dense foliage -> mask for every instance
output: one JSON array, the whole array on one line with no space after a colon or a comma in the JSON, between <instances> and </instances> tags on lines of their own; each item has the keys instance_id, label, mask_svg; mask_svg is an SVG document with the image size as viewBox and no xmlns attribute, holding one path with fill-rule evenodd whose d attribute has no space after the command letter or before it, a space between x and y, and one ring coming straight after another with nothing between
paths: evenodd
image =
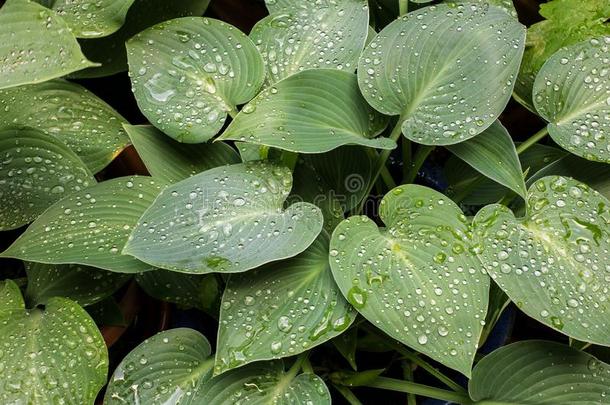
<instances>
[{"instance_id":1,"label":"dense foliage","mask_svg":"<svg viewBox=\"0 0 610 405\"><path fill-rule=\"evenodd\" d=\"M541 4L541 21L526 28L510 0L457 2L424 0L265 0L269 13L247 33L206 13L209 0L7 0L0 10L0 215L2 279L0 286L0 403L5 404L306 404L403 402L432 404L428 398L463 404L610 404L610 294L610 3L606 0L553 0ZM531 134L508 133L507 105L518 103L545 126L528 128ZM115 109L92 91L102 79L124 99ZM511 341L507 328L519 311L517 327L543 330ZM127 105L140 111L130 123L117 111ZM132 89L125 88L120 78L127 70ZM155 327L140 327L147 316Z\"/></svg>"}]
</instances>

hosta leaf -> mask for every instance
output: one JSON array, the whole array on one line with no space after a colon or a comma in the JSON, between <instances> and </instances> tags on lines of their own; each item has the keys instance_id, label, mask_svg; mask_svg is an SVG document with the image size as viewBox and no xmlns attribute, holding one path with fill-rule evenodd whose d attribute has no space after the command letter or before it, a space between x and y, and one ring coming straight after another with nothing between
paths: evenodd
<instances>
[{"instance_id":1,"label":"hosta leaf","mask_svg":"<svg viewBox=\"0 0 610 405\"><path fill-rule=\"evenodd\" d=\"M128 354L115 371L111 378L104 400L104 404L156 404L161 403L221 405L230 403L236 405L255 404L275 404L280 405L312 403L318 405L330 404L330 395L322 380L312 374L302 374L296 377L285 373L281 362L256 363L212 378L213 359L210 346L206 338L198 332L188 328L179 328L162 332L145 341ZM164 389L153 389L157 386Z\"/></svg>"},{"instance_id":2,"label":"hosta leaf","mask_svg":"<svg viewBox=\"0 0 610 405\"><path fill-rule=\"evenodd\" d=\"M472 251L473 246L466 218L453 202L438 192L418 185L408 185L395 188L385 196L380 205L380 216L387 228L381 229L368 217L356 216L343 221L335 230L331 239L330 262L334 278L349 302L369 321L395 339L468 376L476 350L487 308L489 279L482 271L480 262Z\"/></svg>"},{"instance_id":3,"label":"hosta leaf","mask_svg":"<svg viewBox=\"0 0 610 405\"><path fill-rule=\"evenodd\" d=\"M348 327L355 318L356 313L342 296L332 277L328 261L328 250L329 236L324 231L304 253L285 261L274 263L246 273L231 275L222 299L215 369L216 374L256 361L287 357L310 349L338 335Z\"/></svg>"},{"instance_id":4,"label":"hosta leaf","mask_svg":"<svg viewBox=\"0 0 610 405\"><path fill-rule=\"evenodd\" d=\"M264 80L264 65L261 57L251 40L236 28L219 20L196 17L185 17L158 24L140 33L126 43L133 90L139 107L151 123L176 140L187 143L199 143L208 140L222 128L228 113L235 111L236 105L248 102L257 92Z\"/></svg>"},{"instance_id":5,"label":"hosta leaf","mask_svg":"<svg viewBox=\"0 0 610 405\"><path fill-rule=\"evenodd\" d=\"M55 11L68 25L73 34L77 37L86 38L93 38L106 36L118 30L124 24L127 11L135 0L83 0L79 1L67 0L35 0L39 3Z\"/></svg>"},{"instance_id":6,"label":"hosta leaf","mask_svg":"<svg viewBox=\"0 0 610 405\"><path fill-rule=\"evenodd\" d=\"M495 281L524 312L535 319L575 339L610 346L610 330L608 296L610 292L607 285L610 266L607 261L607 255L610 248L610 205L607 199L586 185L575 180L557 176L543 178L534 183L528 194L528 212L525 218L517 219L509 209L502 205L487 206L478 213L474 221L476 236L480 245L478 251L487 271Z\"/></svg>"},{"instance_id":7,"label":"hosta leaf","mask_svg":"<svg viewBox=\"0 0 610 405\"><path fill-rule=\"evenodd\" d=\"M71 194L50 207L6 250L0 256L16 258L28 261L52 264L79 264L92 266L116 272L133 273L150 270L150 266L129 256L121 255L121 251L132 229L136 225L137 221L165 185L163 182L147 177L135 176L118 178L106 181L79 192Z\"/></svg>"},{"instance_id":8,"label":"hosta leaf","mask_svg":"<svg viewBox=\"0 0 610 405\"><path fill-rule=\"evenodd\" d=\"M269 404L282 405L302 404L331 405L331 396L323 380L314 374L301 374L297 376L285 371L281 360L272 362L258 362L223 374L211 380L206 392L202 399L201 403L213 405L224 405L230 403L237 405L265 405Z\"/></svg>"},{"instance_id":9,"label":"hosta leaf","mask_svg":"<svg viewBox=\"0 0 610 405\"><path fill-rule=\"evenodd\" d=\"M85 163L94 174L100 171L128 144L129 140L121 125L127 121L107 104L80 85L61 80L54 80L45 83L14 88L0 91L0 107L3 111L0 117L0 125L23 125L36 128L60 140L73 150Z\"/></svg>"},{"instance_id":10,"label":"hosta leaf","mask_svg":"<svg viewBox=\"0 0 610 405\"><path fill-rule=\"evenodd\" d=\"M68 298L83 306L91 305L100 301L114 293L129 279L129 275L111 272L93 267L77 265L50 265L39 263L26 262L25 266L28 280L26 294L27 300L34 305L44 305L54 297L63 297Z\"/></svg>"},{"instance_id":11,"label":"hosta leaf","mask_svg":"<svg viewBox=\"0 0 610 405\"><path fill-rule=\"evenodd\" d=\"M361 96L355 75L344 71L325 69L307 70L289 77L262 91L256 98L246 105L227 129L218 139L228 139L270 146L295 152L314 153L325 152L346 144L354 144L384 149L394 149L395 142L384 137L374 138L384 130L387 124L387 119L374 111Z\"/></svg>"},{"instance_id":12,"label":"hosta leaf","mask_svg":"<svg viewBox=\"0 0 610 405\"><path fill-rule=\"evenodd\" d=\"M534 340L514 343L499 349L482 359L474 369L472 379L469 384L469 393L472 399L484 403L493 403L531 405L582 405L607 404L608 387L610 383L610 366L583 352L555 342Z\"/></svg>"},{"instance_id":13,"label":"hosta leaf","mask_svg":"<svg viewBox=\"0 0 610 405\"><path fill-rule=\"evenodd\" d=\"M608 199L610 199L610 165L603 163L589 161L573 155L568 155L546 166L535 173L528 181L528 183L533 182L546 176L553 175L559 175L573 178L581 182L586 184L600 193Z\"/></svg>"},{"instance_id":14,"label":"hosta leaf","mask_svg":"<svg viewBox=\"0 0 610 405\"><path fill-rule=\"evenodd\" d=\"M458 144L446 146L451 152L470 165L482 174L511 189L524 198L527 193L522 170L518 155L514 144L511 137L508 132L500 122L496 121L489 128L479 135L464 142Z\"/></svg>"},{"instance_id":15,"label":"hosta leaf","mask_svg":"<svg viewBox=\"0 0 610 405\"><path fill-rule=\"evenodd\" d=\"M388 115L399 115L402 123L402 133L411 140L428 145L450 145L469 139L482 132L496 120L510 98L525 43L525 28L500 8L483 4L471 4L457 5L441 4L423 8L407 14L387 26L366 47L360 59L358 70L358 80L364 97L377 110Z\"/></svg>"},{"instance_id":16,"label":"hosta leaf","mask_svg":"<svg viewBox=\"0 0 610 405\"><path fill-rule=\"evenodd\" d=\"M258 48L265 62L267 69L267 81L272 84L282 79L306 69L319 68L335 68L351 72L355 71L357 62L367 39L369 14L366 0L344 0L337 2L330 2L303 8L295 7L274 13L259 21L252 30L250 37Z\"/></svg>"},{"instance_id":17,"label":"hosta leaf","mask_svg":"<svg viewBox=\"0 0 610 405\"><path fill-rule=\"evenodd\" d=\"M216 301L220 294L218 282L214 274L199 275L179 273L165 270L157 270L141 273L136 275L136 279L138 283L147 294L158 299L175 303L187 307L194 307L209 312L215 312L217 306Z\"/></svg>"},{"instance_id":18,"label":"hosta leaf","mask_svg":"<svg viewBox=\"0 0 610 405\"><path fill-rule=\"evenodd\" d=\"M202 16L207 7L210 0L184 0L178 1L156 0L135 0L129 9L123 26L116 32L110 36L93 39L83 39L79 41L84 54L93 61L102 63L102 66L88 68L75 73L70 76L81 78L92 78L106 76L127 70L127 58L125 42L136 34L147 28L163 21L186 16Z\"/></svg>"},{"instance_id":19,"label":"hosta leaf","mask_svg":"<svg viewBox=\"0 0 610 405\"><path fill-rule=\"evenodd\" d=\"M540 13L546 20L537 23L528 28L527 35L527 45L515 87L516 98L533 111L532 90L537 73L546 61L561 48L591 38L610 35L610 24L606 23L610 15L610 3L606 0L553 0L540 4Z\"/></svg>"},{"instance_id":20,"label":"hosta leaf","mask_svg":"<svg viewBox=\"0 0 610 405\"><path fill-rule=\"evenodd\" d=\"M7 0L0 10L0 57L2 61L0 69L0 89L31 83L37 83L62 76L81 69L95 65L84 57L75 38L64 21L55 13L36 3L26 0Z\"/></svg>"},{"instance_id":21,"label":"hosta leaf","mask_svg":"<svg viewBox=\"0 0 610 405\"><path fill-rule=\"evenodd\" d=\"M292 185L292 178L289 169L262 162L256 162L214 168L177 183L165 189L140 219L123 252L154 266L175 271L200 274L214 272L242 272L259 266L265 263L294 256L307 248L320 232L322 225L322 216L318 208L308 203L295 203L284 210L283 205Z\"/></svg>"},{"instance_id":22,"label":"hosta leaf","mask_svg":"<svg viewBox=\"0 0 610 405\"><path fill-rule=\"evenodd\" d=\"M182 144L165 135L154 127L150 126L136 126L126 125L125 128L140 157L151 175L169 183L175 183L201 172L218 166L240 162L240 158L236 151L230 146L220 142L195 145Z\"/></svg>"},{"instance_id":23,"label":"hosta leaf","mask_svg":"<svg viewBox=\"0 0 610 405\"><path fill-rule=\"evenodd\" d=\"M108 368L108 353L102 337L93 321L83 309L72 301L62 298L51 298L43 310L39 309L26 310L21 300L21 305L16 304L15 297L19 290L11 280L5 282L4 289L9 288L13 291L8 298L5 293L0 296L0 338L3 343L3 355L0 359L0 368L6 378L0 386L0 401L5 404L27 404L40 405L62 402L73 404L88 404L93 403L100 389L105 385Z\"/></svg>"},{"instance_id":24,"label":"hosta leaf","mask_svg":"<svg viewBox=\"0 0 610 405\"><path fill-rule=\"evenodd\" d=\"M468 3L475 3L479 4L486 3L495 6L502 9L510 15L515 18L517 18L517 12L513 3L513 0L469 0ZM452 0L444 0L443 3L454 3L452 4L460 3L460 1ZM413 0L409 0L413 2L418 2Z\"/></svg>"},{"instance_id":25,"label":"hosta leaf","mask_svg":"<svg viewBox=\"0 0 610 405\"><path fill-rule=\"evenodd\" d=\"M551 136L559 145L572 153L590 160L610 163L610 79L607 69L610 58L610 36L589 40L572 45L555 53L540 70L534 84L534 105L542 117L549 121L548 129Z\"/></svg>"},{"instance_id":26,"label":"hosta leaf","mask_svg":"<svg viewBox=\"0 0 610 405\"><path fill-rule=\"evenodd\" d=\"M0 230L5 230L17 228L26 224L33 220L52 204L63 197L96 183L94 177L79 157L61 142L37 130L28 128L16 129L6 129L0 130L0 155L2 159L0 163L0 196L3 202L0 208Z\"/></svg>"}]
</instances>

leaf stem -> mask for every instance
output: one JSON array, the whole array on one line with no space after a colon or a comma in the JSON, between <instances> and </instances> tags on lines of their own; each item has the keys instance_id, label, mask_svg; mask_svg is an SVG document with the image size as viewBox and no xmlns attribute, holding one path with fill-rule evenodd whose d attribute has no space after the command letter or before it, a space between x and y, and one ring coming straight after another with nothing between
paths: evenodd
<instances>
[{"instance_id":1,"label":"leaf stem","mask_svg":"<svg viewBox=\"0 0 610 405\"><path fill-rule=\"evenodd\" d=\"M227 112L229 116L233 119L237 116L238 112L237 108L235 106L231 106L229 110Z\"/></svg>"},{"instance_id":2,"label":"leaf stem","mask_svg":"<svg viewBox=\"0 0 610 405\"><path fill-rule=\"evenodd\" d=\"M409 8L408 0L398 0L399 6L399 16L401 16L407 13Z\"/></svg>"},{"instance_id":3,"label":"leaf stem","mask_svg":"<svg viewBox=\"0 0 610 405\"><path fill-rule=\"evenodd\" d=\"M403 179L407 177L409 171L409 167L408 162L411 162L412 158L412 144L411 142L408 138L404 137L402 139L402 151L403 173Z\"/></svg>"},{"instance_id":4,"label":"leaf stem","mask_svg":"<svg viewBox=\"0 0 610 405\"><path fill-rule=\"evenodd\" d=\"M410 362L406 361L402 361L403 375L404 379L408 381L414 381L413 372L412 366ZM410 393L408 394L407 395L407 405L417 405L416 398L415 394Z\"/></svg>"},{"instance_id":5,"label":"leaf stem","mask_svg":"<svg viewBox=\"0 0 610 405\"><path fill-rule=\"evenodd\" d=\"M304 352L299 355L293 364L287 372L285 373L284 378L288 381L292 381L296 376L300 370L305 360L308 358L309 352Z\"/></svg>"},{"instance_id":6,"label":"leaf stem","mask_svg":"<svg viewBox=\"0 0 610 405\"><path fill-rule=\"evenodd\" d=\"M470 398L466 393L450 391L417 383L384 377L379 377L364 385L366 387L383 389L412 394L419 395L431 398L464 404L471 404L473 403Z\"/></svg>"},{"instance_id":7,"label":"leaf stem","mask_svg":"<svg viewBox=\"0 0 610 405\"><path fill-rule=\"evenodd\" d=\"M315 374L312 366L310 361L309 360L308 356L306 356L303 360L301 365L301 369L304 373L308 373Z\"/></svg>"},{"instance_id":8,"label":"leaf stem","mask_svg":"<svg viewBox=\"0 0 610 405\"><path fill-rule=\"evenodd\" d=\"M403 179L403 183L406 184L412 183L415 179L421 167L430 153L434 150L434 146L423 145L419 145L419 146L412 161L410 163L410 167L407 173L407 176Z\"/></svg>"},{"instance_id":9,"label":"leaf stem","mask_svg":"<svg viewBox=\"0 0 610 405\"><path fill-rule=\"evenodd\" d=\"M516 148L518 154L520 154L542 139L546 136L548 135L548 129L545 125L545 127L539 131L522 143Z\"/></svg>"},{"instance_id":10,"label":"leaf stem","mask_svg":"<svg viewBox=\"0 0 610 405\"><path fill-rule=\"evenodd\" d=\"M359 205L353 212L357 215L361 214L364 206L365 202L378 178L382 172L385 166L386 162L390 155L392 150L386 149L381 152L377 160L377 166L373 173L370 184L367 186L367 190L362 200ZM392 130L390 134L389 138L395 141L401 136L402 132L402 124L401 126L403 120L401 116Z\"/></svg>"},{"instance_id":11,"label":"leaf stem","mask_svg":"<svg viewBox=\"0 0 610 405\"><path fill-rule=\"evenodd\" d=\"M378 336L384 338L385 343L390 346L399 353L406 359L420 367L448 387L457 392L465 392L464 388L445 375L433 366L421 358L393 339L388 339L385 335L369 324L363 325L363 329L370 333Z\"/></svg>"},{"instance_id":12,"label":"leaf stem","mask_svg":"<svg viewBox=\"0 0 610 405\"><path fill-rule=\"evenodd\" d=\"M333 384L333 386L346 400L350 405L362 405L362 404L349 388L346 387L338 384Z\"/></svg>"}]
</instances>

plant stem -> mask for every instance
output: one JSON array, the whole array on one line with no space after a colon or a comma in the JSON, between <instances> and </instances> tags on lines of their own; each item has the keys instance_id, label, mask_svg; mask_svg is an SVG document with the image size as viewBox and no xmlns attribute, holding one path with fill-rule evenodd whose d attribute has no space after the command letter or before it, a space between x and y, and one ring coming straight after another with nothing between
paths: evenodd
<instances>
[{"instance_id":1,"label":"plant stem","mask_svg":"<svg viewBox=\"0 0 610 405\"><path fill-rule=\"evenodd\" d=\"M437 369L399 343L392 339L389 339L375 328L370 325L367 324L363 325L363 329L370 333L378 336L384 338L385 343L392 347L396 351L402 355L406 359L420 367L448 387L457 392L465 392L464 388L445 375Z\"/></svg>"},{"instance_id":2,"label":"plant stem","mask_svg":"<svg viewBox=\"0 0 610 405\"><path fill-rule=\"evenodd\" d=\"M292 381L296 376L300 370L304 362L307 358L309 354L309 352L305 352L305 353L300 354L295 361L288 371L285 373L284 377L288 381Z\"/></svg>"},{"instance_id":3,"label":"plant stem","mask_svg":"<svg viewBox=\"0 0 610 405\"><path fill-rule=\"evenodd\" d=\"M435 147L426 145L420 145L417 150L414 157L410 164L410 167L406 177L403 179L403 183L406 184L412 183L415 179L421 167L428 156L433 151Z\"/></svg>"},{"instance_id":4,"label":"plant stem","mask_svg":"<svg viewBox=\"0 0 610 405\"><path fill-rule=\"evenodd\" d=\"M399 6L399 15L401 16L407 13L408 13L409 3L408 5L408 0L398 0Z\"/></svg>"},{"instance_id":5,"label":"plant stem","mask_svg":"<svg viewBox=\"0 0 610 405\"><path fill-rule=\"evenodd\" d=\"M237 116L238 112L237 108L234 106L232 106L227 112L229 116L233 119Z\"/></svg>"},{"instance_id":6,"label":"plant stem","mask_svg":"<svg viewBox=\"0 0 610 405\"><path fill-rule=\"evenodd\" d=\"M392 189L396 187L396 184L391 174L387 167L388 166L383 165L382 170L380 174L383 181L388 189ZM373 150L369 148L367 148L368 153L371 158L373 162L377 162L379 158L379 155Z\"/></svg>"},{"instance_id":7,"label":"plant stem","mask_svg":"<svg viewBox=\"0 0 610 405\"><path fill-rule=\"evenodd\" d=\"M518 154L520 154L542 139L546 136L548 135L548 130L546 126L545 127L536 133L528 139L519 145L516 149Z\"/></svg>"},{"instance_id":8,"label":"plant stem","mask_svg":"<svg viewBox=\"0 0 610 405\"><path fill-rule=\"evenodd\" d=\"M362 405L362 404L349 388L337 384L333 384L333 386L346 400L350 405Z\"/></svg>"},{"instance_id":9,"label":"plant stem","mask_svg":"<svg viewBox=\"0 0 610 405\"><path fill-rule=\"evenodd\" d=\"M407 381L384 377L377 377L376 379L364 385L364 386L389 390L423 396L431 398L464 404L472 404L472 401L466 393L459 393L425 385Z\"/></svg>"},{"instance_id":10,"label":"plant stem","mask_svg":"<svg viewBox=\"0 0 610 405\"><path fill-rule=\"evenodd\" d=\"M361 214L366 200L383 169L385 166L387 160L391 154L391 150L387 149L381 152L377 160L377 166L374 172L365 194L362 200L359 205L353 212L357 215ZM401 136L402 132L402 127L401 125L403 120L401 115L398 120L395 126L390 134L389 138L395 141Z\"/></svg>"},{"instance_id":11,"label":"plant stem","mask_svg":"<svg viewBox=\"0 0 610 405\"><path fill-rule=\"evenodd\" d=\"M413 371L411 367L411 363L407 361L403 361L402 364L403 372L403 376L405 380L410 381L414 381L413 376ZM416 398L415 394L409 393L407 396L407 405L417 405Z\"/></svg>"},{"instance_id":12,"label":"plant stem","mask_svg":"<svg viewBox=\"0 0 610 405\"><path fill-rule=\"evenodd\" d=\"M314 371L312 366L308 358L309 357L305 357L301 365L301 368L304 373L309 373L314 374Z\"/></svg>"},{"instance_id":13,"label":"plant stem","mask_svg":"<svg viewBox=\"0 0 610 405\"><path fill-rule=\"evenodd\" d=\"M403 179L407 177L409 171L409 167L408 162L411 162L412 158L412 154L411 156L412 150L412 144L410 140L403 136L402 141L402 150L403 172Z\"/></svg>"}]
</instances>

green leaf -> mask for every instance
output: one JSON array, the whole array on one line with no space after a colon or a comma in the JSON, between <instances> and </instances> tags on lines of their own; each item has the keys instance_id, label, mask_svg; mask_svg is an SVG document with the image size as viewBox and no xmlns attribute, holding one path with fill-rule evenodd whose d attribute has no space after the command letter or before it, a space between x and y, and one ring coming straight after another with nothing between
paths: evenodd
<instances>
[{"instance_id":1,"label":"green leaf","mask_svg":"<svg viewBox=\"0 0 610 405\"><path fill-rule=\"evenodd\" d=\"M269 147L260 145L245 143L247 142L234 142L239 152L242 162L246 162L260 160L267 160L269 153Z\"/></svg>"},{"instance_id":2,"label":"green leaf","mask_svg":"<svg viewBox=\"0 0 610 405\"><path fill-rule=\"evenodd\" d=\"M513 3L513 0L469 0L468 3L472 3L481 4L486 3L500 8L509 14L511 17L516 18L518 17L517 12ZM443 3L454 4L461 2L454 0L444 0ZM422 2L420 1L410 0L413 2Z\"/></svg>"},{"instance_id":3,"label":"green leaf","mask_svg":"<svg viewBox=\"0 0 610 405\"><path fill-rule=\"evenodd\" d=\"M534 84L534 105L541 116L549 122L548 130L553 140L570 152L589 160L610 163L610 94L610 77L607 73L608 60L610 59L610 35L603 38L589 40L572 45L555 53L540 70Z\"/></svg>"},{"instance_id":4,"label":"green leaf","mask_svg":"<svg viewBox=\"0 0 610 405\"><path fill-rule=\"evenodd\" d=\"M546 176L553 175L559 175L573 178L588 185L600 193L608 199L610 199L610 165L603 163L589 161L573 155L568 155L546 166L534 174L528 181L529 184Z\"/></svg>"},{"instance_id":5,"label":"green leaf","mask_svg":"<svg viewBox=\"0 0 610 405\"><path fill-rule=\"evenodd\" d=\"M176 140L187 143L201 143L213 137L223 126L228 113L234 114L237 105L246 103L255 95L262 84L265 76L263 60L251 40L236 28L219 20L196 17L185 17L161 23L138 34L127 42L128 61L133 90L140 109L152 124Z\"/></svg>"},{"instance_id":6,"label":"green leaf","mask_svg":"<svg viewBox=\"0 0 610 405\"><path fill-rule=\"evenodd\" d=\"M331 342L339 352L349 363L353 370L357 370L356 355L357 346L358 340L358 327L352 327L345 332L331 340Z\"/></svg>"},{"instance_id":7,"label":"green leaf","mask_svg":"<svg viewBox=\"0 0 610 405\"><path fill-rule=\"evenodd\" d=\"M293 7L276 12L260 20L253 28L250 37L260 51L267 69L267 82L271 84L304 70L318 68L335 68L351 72L355 71L358 59L364 47L368 32L369 10L366 0L345 0L337 2L326 2L319 4L313 4L309 7Z\"/></svg>"},{"instance_id":8,"label":"green leaf","mask_svg":"<svg viewBox=\"0 0 610 405\"><path fill-rule=\"evenodd\" d=\"M607 276L610 266L607 262L607 253L610 248L610 209L608 200L588 186L575 180L557 176L541 178L528 190L528 212L525 218L517 219L509 209L502 205L490 205L481 210L476 216L474 222L479 256L491 277L526 314L548 326L578 340L610 346L610 323L608 319L610 308L607 303Z\"/></svg>"},{"instance_id":9,"label":"green leaf","mask_svg":"<svg viewBox=\"0 0 610 405\"><path fill-rule=\"evenodd\" d=\"M165 270L157 270L141 273L136 275L136 279L138 283L147 294L160 300L176 303L182 306L197 308L209 313L217 315L218 304L216 302L221 292L215 275L211 274L201 275L178 273Z\"/></svg>"},{"instance_id":10,"label":"green leaf","mask_svg":"<svg viewBox=\"0 0 610 405\"><path fill-rule=\"evenodd\" d=\"M355 318L356 313L342 296L332 277L328 261L328 250L329 237L324 231L305 252L288 260L270 264L246 273L231 275L223 296L221 307L216 358L214 372L218 374L254 361L275 359L299 354L323 343L345 331Z\"/></svg>"},{"instance_id":11,"label":"green leaf","mask_svg":"<svg viewBox=\"0 0 610 405\"><path fill-rule=\"evenodd\" d=\"M12 281L7 280L0 296L0 338L3 343L3 355L0 359L0 367L6 379L0 388L0 402L7 404L50 404L58 401L73 404L89 404L93 403L100 389L105 385L108 368L108 353L102 337L93 321L83 309L72 301L62 298L51 298L43 310L39 309L26 310L22 301L18 304L16 300L19 289ZM9 289L9 298L4 292Z\"/></svg>"},{"instance_id":12,"label":"green leaf","mask_svg":"<svg viewBox=\"0 0 610 405\"><path fill-rule=\"evenodd\" d=\"M76 2L72 0L34 0L39 3L55 11L67 24L74 35L81 38L91 38L107 36L118 30L124 24L126 15L134 0L81 0Z\"/></svg>"},{"instance_id":13,"label":"green leaf","mask_svg":"<svg viewBox=\"0 0 610 405\"><path fill-rule=\"evenodd\" d=\"M60 140L73 150L85 163L93 173L97 173L113 160L130 141L121 124L128 122L110 106L80 85L61 80L53 80L42 84L19 87L0 91L0 106L3 112L0 116L0 125L20 125L34 127Z\"/></svg>"},{"instance_id":14,"label":"green leaf","mask_svg":"<svg viewBox=\"0 0 610 405\"><path fill-rule=\"evenodd\" d=\"M527 193L523 173L517 152L515 146L509 133L499 121L495 121L489 128L479 135L464 142L457 144L447 146L447 149L485 176L505 186L525 198Z\"/></svg>"},{"instance_id":15,"label":"green leaf","mask_svg":"<svg viewBox=\"0 0 610 405\"><path fill-rule=\"evenodd\" d=\"M0 70L0 89L32 83L37 83L56 78L81 69L96 65L86 59L79 47L78 43L66 24L57 14L40 5L28 0L8 0L0 10L0 55L2 66Z\"/></svg>"},{"instance_id":16,"label":"green leaf","mask_svg":"<svg viewBox=\"0 0 610 405\"><path fill-rule=\"evenodd\" d=\"M83 306L91 305L104 299L112 294L122 286L129 278L127 274L115 273L92 267L77 265L50 265L38 263L25 262L28 283L25 295L32 306L44 305L54 297L63 297L68 298Z\"/></svg>"},{"instance_id":17,"label":"green leaf","mask_svg":"<svg viewBox=\"0 0 610 405\"><path fill-rule=\"evenodd\" d=\"M65 196L85 188L96 182L93 176L79 157L60 141L34 129L26 128L17 129L13 128L0 129L0 154L2 158L0 165L0 196L3 202L0 208L0 230L14 229L29 223L55 202Z\"/></svg>"},{"instance_id":18,"label":"green leaf","mask_svg":"<svg viewBox=\"0 0 610 405\"><path fill-rule=\"evenodd\" d=\"M212 378L213 359L210 346L206 338L198 332L188 328L179 328L162 332L145 341L128 354L119 365L111 378L104 400L104 404L151 404L166 403L223 405L228 403L257 405L270 404L282 405L311 403L317 405L330 405L330 395L324 383L319 377L309 374L302 374L298 376L285 372L281 362L259 362ZM164 389L153 389L153 387L164 387ZM149 378L154 375L154 381Z\"/></svg>"},{"instance_id":19,"label":"green leaf","mask_svg":"<svg viewBox=\"0 0 610 405\"><path fill-rule=\"evenodd\" d=\"M127 327L128 325L125 320L124 316L119 305L112 296L110 296L90 306L86 307L88 313L98 326L118 326Z\"/></svg>"},{"instance_id":20,"label":"green leaf","mask_svg":"<svg viewBox=\"0 0 610 405\"><path fill-rule=\"evenodd\" d=\"M72 74L71 77L82 78L93 78L112 75L127 70L127 56L125 42L133 36L147 28L163 21L186 16L202 16L211 0L184 0L178 1L156 0L135 0L129 9L123 26L116 32L110 36L93 39L81 39L79 42L84 53L90 60L102 63L102 66L88 68Z\"/></svg>"},{"instance_id":21,"label":"green leaf","mask_svg":"<svg viewBox=\"0 0 610 405\"><path fill-rule=\"evenodd\" d=\"M533 111L532 91L535 79L540 69L547 60L561 48L591 38L610 35L610 24L606 23L610 15L610 4L605 0L552 0L540 5L540 13L546 20L534 24L527 30L527 44L515 88L517 99Z\"/></svg>"},{"instance_id":22,"label":"green leaf","mask_svg":"<svg viewBox=\"0 0 610 405\"><path fill-rule=\"evenodd\" d=\"M384 130L387 124L387 119L374 111L361 96L355 75L344 71L325 69L307 70L291 76L262 91L257 97L244 107L227 129L218 139L228 139L270 146L294 152L315 153L325 152L343 145L353 144L385 149L392 149L396 147L395 142L385 137L374 138Z\"/></svg>"},{"instance_id":23,"label":"green leaf","mask_svg":"<svg viewBox=\"0 0 610 405\"><path fill-rule=\"evenodd\" d=\"M525 28L503 10L493 6L470 4L458 5L440 4L411 12L388 25L366 47L360 59L358 70L358 81L364 97L377 110L387 115L399 115L403 133L408 139L427 145L450 145L472 138L486 129L496 120L510 99L525 42Z\"/></svg>"},{"instance_id":24,"label":"green leaf","mask_svg":"<svg viewBox=\"0 0 610 405\"><path fill-rule=\"evenodd\" d=\"M180 272L201 274L215 272L243 272L269 262L294 256L307 248L314 240L322 228L322 215L317 207L308 203L296 203L284 209L283 204L292 186L292 178L289 169L262 162L256 162L214 168L177 183L164 190L141 218L124 248L124 252L156 267Z\"/></svg>"},{"instance_id":25,"label":"green leaf","mask_svg":"<svg viewBox=\"0 0 610 405\"><path fill-rule=\"evenodd\" d=\"M488 178L482 178L478 172L466 163L455 157L450 157L447 161L444 171L453 194L459 194L469 189L473 190L462 201L462 203L472 205L484 205L493 203L498 201L511 192L510 190ZM527 178L551 163L566 156L567 153L561 149L539 144L534 144L519 155L520 165L527 174ZM471 184L476 181L476 184Z\"/></svg>"},{"instance_id":26,"label":"green leaf","mask_svg":"<svg viewBox=\"0 0 610 405\"><path fill-rule=\"evenodd\" d=\"M136 176L117 178L103 182L79 192L73 193L52 205L6 250L0 256L16 258L28 261L52 264L78 264L92 266L116 272L133 273L150 270L150 266L120 253L132 229L142 214L151 203L165 184L149 177Z\"/></svg>"},{"instance_id":27,"label":"green leaf","mask_svg":"<svg viewBox=\"0 0 610 405\"><path fill-rule=\"evenodd\" d=\"M21 310L25 308L25 304L20 290L16 283L11 280L5 280L0 283L0 302L2 302L2 307L0 311L11 311L15 310L17 311Z\"/></svg>"},{"instance_id":28,"label":"green leaf","mask_svg":"<svg viewBox=\"0 0 610 405\"><path fill-rule=\"evenodd\" d=\"M236 151L229 145L220 142L195 145L182 144L165 135L160 131L151 126L138 126L124 125L126 130L141 159L152 176L169 183L177 182L214 167L241 162L240 158Z\"/></svg>"},{"instance_id":29,"label":"green leaf","mask_svg":"<svg viewBox=\"0 0 610 405\"><path fill-rule=\"evenodd\" d=\"M335 230L331 239L330 262L334 278L348 301L367 319L390 336L449 367L469 376L487 308L489 279L481 270L481 264L472 250L474 245L466 218L452 201L440 193L419 185L408 185L395 188L384 197L380 206L380 216L387 228L381 229L367 216L354 216L342 222Z\"/></svg>"},{"instance_id":30,"label":"green leaf","mask_svg":"<svg viewBox=\"0 0 610 405\"><path fill-rule=\"evenodd\" d=\"M474 369L472 379L469 383L469 394L473 400L491 404L496 403L522 405L530 404L534 405L587 405L608 403L607 397L610 380L610 366L583 352L555 342L535 340L518 342L502 347L482 359Z\"/></svg>"}]
</instances>

